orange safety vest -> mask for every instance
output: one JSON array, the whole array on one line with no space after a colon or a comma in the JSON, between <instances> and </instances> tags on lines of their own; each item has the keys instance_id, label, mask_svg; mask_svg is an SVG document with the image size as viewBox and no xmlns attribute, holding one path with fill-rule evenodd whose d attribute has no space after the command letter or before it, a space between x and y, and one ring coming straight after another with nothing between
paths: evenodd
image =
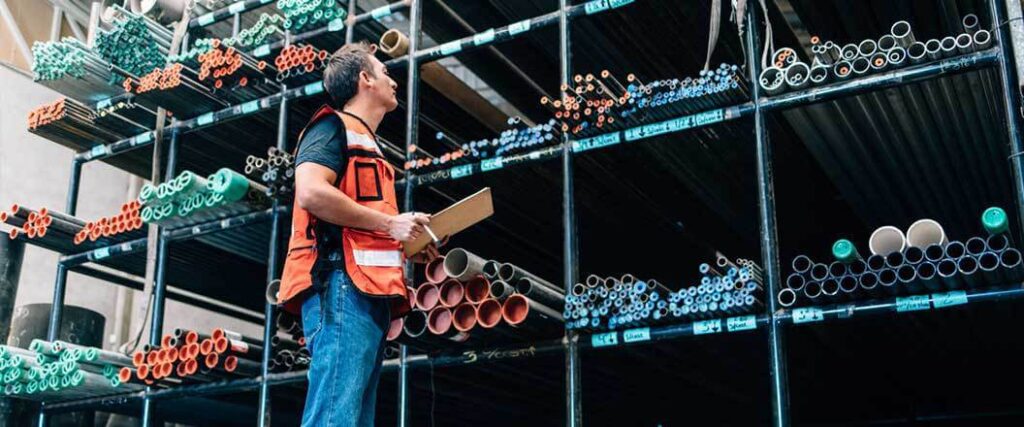
<instances>
[{"instance_id":1,"label":"orange safety vest","mask_svg":"<svg viewBox=\"0 0 1024 427\"><path fill-rule=\"evenodd\" d=\"M361 119L346 113L339 114L327 105L319 109L300 134L299 141L306 130L319 120L331 114L337 114L341 117L346 133L347 149L347 164L345 172L338 184L340 190L360 205L391 215L398 214L395 187L394 169L385 161L377 143L376 136ZM391 305L392 317L401 317L410 310L403 269L405 259L401 244L385 232L363 230L349 227L342 227L342 247L345 271L359 290L368 295L394 298ZM313 276L332 264L318 251L316 231L317 218L299 206L296 200L293 206L292 224L288 254L285 262L277 301L290 311L299 313L303 298L296 298L312 288Z\"/></svg>"}]
</instances>

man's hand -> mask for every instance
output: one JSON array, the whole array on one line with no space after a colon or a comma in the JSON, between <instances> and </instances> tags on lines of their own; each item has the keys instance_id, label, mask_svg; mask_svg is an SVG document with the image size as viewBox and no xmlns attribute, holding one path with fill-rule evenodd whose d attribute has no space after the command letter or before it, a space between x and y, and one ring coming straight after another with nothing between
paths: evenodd
<instances>
[{"instance_id":1,"label":"man's hand","mask_svg":"<svg viewBox=\"0 0 1024 427\"><path fill-rule=\"evenodd\" d=\"M446 237L439 243L431 242L420 252L408 258L415 263L426 264L441 256L439 251L439 247L443 247L448 241L448 237Z\"/></svg>"},{"instance_id":2,"label":"man's hand","mask_svg":"<svg viewBox=\"0 0 1024 427\"><path fill-rule=\"evenodd\" d=\"M424 231L424 226L429 225L430 221L430 216L422 213L404 213L389 218L386 225L388 234L394 239L403 242L409 242L418 238Z\"/></svg>"}]
</instances>

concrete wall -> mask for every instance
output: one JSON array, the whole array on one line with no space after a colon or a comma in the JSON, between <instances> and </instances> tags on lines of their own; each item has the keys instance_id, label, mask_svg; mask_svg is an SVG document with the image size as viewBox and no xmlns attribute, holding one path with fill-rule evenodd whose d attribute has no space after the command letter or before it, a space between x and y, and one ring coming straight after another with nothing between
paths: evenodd
<instances>
[{"instance_id":1,"label":"concrete wall","mask_svg":"<svg viewBox=\"0 0 1024 427\"><path fill-rule=\"evenodd\" d=\"M32 82L30 78L0 65L0 208L8 209L12 202L35 208L45 206L62 210L65 200L73 151L26 132L26 119L28 112L36 106L52 101L61 95ZM101 162L90 162L83 169L77 216L88 221L115 213L126 199L130 175ZM51 301L58 254L30 246L26 251L16 305ZM71 274L68 281L66 303L82 306L102 313L107 319L107 338L111 334L114 322L117 286L81 275ZM208 311L169 301L166 310L165 330L180 327L208 330L214 327L226 327L256 336L261 335L261 327ZM138 326L144 308L141 293L133 291L132 331ZM253 292L262 292L261 287L254 283Z\"/></svg>"}]
</instances>

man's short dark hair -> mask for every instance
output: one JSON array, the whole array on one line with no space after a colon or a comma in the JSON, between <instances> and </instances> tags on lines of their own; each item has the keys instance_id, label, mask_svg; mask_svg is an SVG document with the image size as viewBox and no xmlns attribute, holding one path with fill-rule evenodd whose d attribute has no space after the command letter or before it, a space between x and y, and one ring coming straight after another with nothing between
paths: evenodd
<instances>
[{"instance_id":1,"label":"man's short dark hair","mask_svg":"<svg viewBox=\"0 0 1024 427\"><path fill-rule=\"evenodd\" d=\"M323 84L332 101L333 108L340 108L353 97L355 96L358 90L359 76L360 71L365 71L372 76L376 77L369 57L375 53L375 46L363 41L345 44L331 55L323 74Z\"/></svg>"}]
</instances>

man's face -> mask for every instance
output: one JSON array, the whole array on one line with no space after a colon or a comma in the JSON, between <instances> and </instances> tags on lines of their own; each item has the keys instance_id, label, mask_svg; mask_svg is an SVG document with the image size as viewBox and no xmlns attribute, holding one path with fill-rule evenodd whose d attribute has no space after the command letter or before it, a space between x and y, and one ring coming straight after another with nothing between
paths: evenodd
<instances>
[{"instance_id":1,"label":"man's face","mask_svg":"<svg viewBox=\"0 0 1024 427\"><path fill-rule=\"evenodd\" d=\"M371 97L386 106L388 112L392 111L397 108L397 83L391 78L385 65L375 57L371 55L370 58L371 66L374 71L374 75L367 75L369 83L369 93Z\"/></svg>"}]
</instances>

